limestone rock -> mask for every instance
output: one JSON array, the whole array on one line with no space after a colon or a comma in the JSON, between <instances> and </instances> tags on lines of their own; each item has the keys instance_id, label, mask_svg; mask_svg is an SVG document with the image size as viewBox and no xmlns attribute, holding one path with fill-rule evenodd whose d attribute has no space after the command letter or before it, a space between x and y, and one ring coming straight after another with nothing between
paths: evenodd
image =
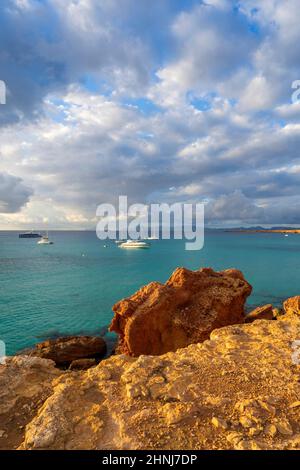
<instances>
[{"instance_id":1,"label":"limestone rock","mask_svg":"<svg viewBox=\"0 0 300 470\"><path fill-rule=\"evenodd\" d=\"M283 314L284 316L284 313L282 309L275 307L277 308L273 308L273 313L274 319L276 319L282 316Z\"/></svg>"},{"instance_id":2,"label":"limestone rock","mask_svg":"<svg viewBox=\"0 0 300 470\"><path fill-rule=\"evenodd\" d=\"M119 352L134 356L145 354L158 355L185 347L190 344L201 342L207 339L212 330L231 324L243 323L244 319L244 304L252 289L240 271L232 269L221 272L215 272L209 268L204 268L197 271L192 271L182 268L177 268L165 285L153 282L142 288L130 297L115 304L113 308L115 315L109 329L119 334Z\"/></svg>"},{"instance_id":3,"label":"limestone rock","mask_svg":"<svg viewBox=\"0 0 300 470\"><path fill-rule=\"evenodd\" d=\"M279 432L285 436L289 436L293 435L293 430L290 424L286 419L285 421L277 423L277 428Z\"/></svg>"},{"instance_id":4,"label":"limestone rock","mask_svg":"<svg viewBox=\"0 0 300 470\"><path fill-rule=\"evenodd\" d=\"M45 341L38 344L29 353L30 356L35 356L46 359L51 359L58 365L67 365L74 361L79 359L96 358L100 359L106 354L106 343L102 338L89 336L72 336L70 337L61 337L57 339Z\"/></svg>"},{"instance_id":5,"label":"limestone rock","mask_svg":"<svg viewBox=\"0 0 300 470\"><path fill-rule=\"evenodd\" d=\"M0 449L12 449L18 447L23 439L25 425L34 417L38 409L46 399L52 392L52 381L62 373L55 368L55 364L51 361L35 357L18 356L7 359L5 364L0 366L0 420L1 424L0 441Z\"/></svg>"},{"instance_id":6,"label":"limestone rock","mask_svg":"<svg viewBox=\"0 0 300 470\"><path fill-rule=\"evenodd\" d=\"M256 308L247 315L245 321L246 323L250 323L256 320L260 319L271 320L275 319L273 311L273 306L270 304L269 304L259 307Z\"/></svg>"},{"instance_id":7,"label":"limestone rock","mask_svg":"<svg viewBox=\"0 0 300 470\"><path fill-rule=\"evenodd\" d=\"M217 428L226 429L228 428L228 424L224 419L216 417L213 417L212 420L212 424Z\"/></svg>"},{"instance_id":8,"label":"limestone rock","mask_svg":"<svg viewBox=\"0 0 300 470\"><path fill-rule=\"evenodd\" d=\"M299 396L299 371L291 362L292 342L300 336L300 317L296 315L287 315L276 321L257 321L251 324L229 326L213 331L210 340L159 356L148 356L142 355L137 358L121 355L114 356L86 371L64 373L54 383L53 391L27 426L21 449L185 449L225 449L248 450L271 449L300 449L300 406L291 407ZM244 381L246 375L250 380Z\"/></svg>"},{"instance_id":9,"label":"limestone rock","mask_svg":"<svg viewBox=\"0 0 300 470\"><path fill-rule=\"evenodd\" d=\"M283 307L285 314L300 314L300 296L296 296L294 297L289 298L283 303Z\"/></svg>"},{"instance_id":10,"label":"limestone rock","mask_svg":"<svg viewBox=\"0 0 300 470\"><path fill-rule=\"evenodd\" d=\"M273 439L277 432L277 430L276 425L272 424L268 424L265 428L264 430L265 434L266 434L272 437Z\"/></svg>"}]
</instances>

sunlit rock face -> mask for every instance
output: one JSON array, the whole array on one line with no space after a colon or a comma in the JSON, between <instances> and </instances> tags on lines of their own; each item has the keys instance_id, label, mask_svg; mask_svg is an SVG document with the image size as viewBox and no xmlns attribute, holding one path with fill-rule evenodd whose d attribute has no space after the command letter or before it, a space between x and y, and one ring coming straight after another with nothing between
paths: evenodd
<instances>
[{"instance_id":1,"label":"sunlit rock face","mask_svg":"<svg viewBox=\"0 0 300 470\"><path fill-rule=\"evenodd\" d=\"M216 272L209 268L204 268L197 271L191 271L184 268L177 268L165 285L153 282L142 288L130 297L115 304L113 308L115 315L110 328L119 334L119 352L134 356L145 354L158 355L184 347L192 343L201 342L208 338L212 330L228 325L244 322L244 304L252 289L239 270L232 269L220 272Z\"/></svg>"},{"instance_id":2,"label":"sunlit rock face","mask_svg":"<svg viewBox=\"0 0 300 470\"><path fill-rule=\"evenodd\" d=\"M66 372L54 381L54 387L48 398L27 426L21 448L30 449L285 449L300 449L300 435L299 366L293 360L293 342L300 338L300 319L298 315L289 315L275 321L258 320L250 324L229 326L213 331L210 340L159 356L142 356L135 358L123 355L115 356L103 361L99 365L84 372Z\"/></svg>"},{"instance_id":3,"label":"sunlit rock face","mask_svg":"<svg viewBox=\"0 0 300 470\"><path fill-rule=\"evenodd\" d=\"M300 315L300 296L296 296L286 300L283 304L283 309L286 314L296 314Z\"/></svg>"},{"instance_id":4,"label":"sunlit rock face","mask_svg":"<svg viewBox=\"0 0 300 470\"><path fill-rule=\"evenodd\" d=\"M159 355L142 355L138 357L122 354L113 356L86 370L59 370L53 361L36 357L20 356L9 358L0 367L0 449L155 449L226 449L245 450L300 449L300 333L299 296L284 301L284 313L271 320L257 319L247 324L236 324L214 329L210 335L210 339ZM137 300L145 291L145 303L150 289L152 306L165 299L164 289L173 288L173 298L167 297L170 303L176 299L178 310L188 307L189 296L183 292L199 292L199 286L206 285L210 294L206 299L208 308L214 309L213 294L217 306L223 305L223 310L217 308L213 318L225 318L230 305L236 307L237 320L243 322L243 303L251 288L239 271L231 270L219 273L207 269L196 272L178 269L165 285L151 284L137 293ZM199 304L204 312L204 301L199 296ZM196 324L191 323L192 336ZM188 284L189 290L180 288ZM230 283L232 292L227 288Z\"/></svg>"}]
</instances>

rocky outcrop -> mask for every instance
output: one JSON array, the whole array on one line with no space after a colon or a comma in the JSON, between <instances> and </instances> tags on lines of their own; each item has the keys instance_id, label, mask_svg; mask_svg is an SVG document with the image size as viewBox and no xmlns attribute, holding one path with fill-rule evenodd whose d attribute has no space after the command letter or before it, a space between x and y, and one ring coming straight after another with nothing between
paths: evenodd
<instances>
[{"instance_id":1,"label":"rocky outcrop","mask_svg":"<svg viewBox=\"0 0 300 470\"><path fill-rule=\"evenodd\" d=\"M287 315L276 321L257 320L255 323L225 327L214 331L210 340L159 356L142 356L134 358L123 355L115 356L103 361L99 365L84 372L66 372L54 382L53 390L32 421L27 425L22 449L224 449L300 449L300 367L292 360L294 341L300 338L300 317L296 315Z\"/></svg>"},{"instance_id":2,"label":"rocky outcrop","mask_svg":"<svg viewBox=\"0 0 300 470\"><path fill-rule=\"evenodd\" d=\"M55 368L54 362L36 357L16 356L17 357L7 358L5 366L0 364L0 449L13 449L18 447L24 438L24 432L26 424L31 421L36 414L38 410L53 391L52 380L61 375L61 371Z\"/></svg>"},{"instance_id":3,"label":"rocky outcrop","mask_svg":"<svg viewBox=\"0 0 300 470\"><path fill-rule=\"evenodd\" d=\"M89 336L73 336L71 337L62 337L57 339L45 341L36 345L37 346L28 353L29 356L35 356L46 359L49 359L53 361L59 366L66 366L79 359L100 359L104 357L106 353L106 343L102 338Z\"/></svg>"},{"instance_id":4,"label":"rocky outcrop","mask_svg":"<svg viewBox=\"0 0 300 470\"><path fill-rule=\"evenodd\" d=\"M68 370L58 370L54 361L34 356L17 356L6 360L5 364L0 364L0 449L154 449L202 449L269 450L300 449L300 296L284 301L283 315L279 309L275 321L257 318L259 314L270 312L270 304L256 311L255 322L244 324L243 307L251 288L239 271L229 270L217 273L208 268L193 272L178 268L165 285L153 283L116 305L113 324L122 336L121 346L128 354L115 355L96 365L95 349L99 355L100 343L76 337L45 342L35 350L41 355L52 355L58 364L72 363ZM153 355L140 354L141 349L151 351ZM237 323L230 326L221 326L229 322ZM167 348L176 350L161 354ZM92 357L82 356L88 352Z\"/></svg>"},{"instance_id":5,"label":"rocky outcrop","mask_svg":"<svg viewBox=\"0 0 300 470\"><path fill-rule=\"evenodd\" d=\"M259 307L256 308L252 311L246 316L245 321L246 323L250 323L258 319L260 319L271 320L276 319L276 315L274 315L274 309L272 305L273 304L266 304L266 305Z\"/></svg>"},{"instance_id":6,"label":"rocky outcrop","mask_svg":"<svg viewBox=\"0 0 300 470\"><path fill-rule=\"evenodd\" d=\"M192 271L179 267L165 284L153 282L142 288L132 296L115 304L113 310L115 315L111 325L110 330L119 334L119 346L118 351L132 356L144 354L158 355L184 347L192 343L202 342L208 338L212 330L231 324L236 324L244 321L244 302L251 292L251 287L240 271L232 269L220 272L215 272L209 268L204 268L197 271Z\"/></svg>"},{"instance_id":7,"label":"rocky outcrop","mask_svg":"<svg viewBox=\"0 0 300 470\"><path fill-rule=\"evenodd\" d=\"M296 314L300 315L300 296L296 296L288 299L283 303L283 309L285 314Z\"/></svg>"}]
</instances>

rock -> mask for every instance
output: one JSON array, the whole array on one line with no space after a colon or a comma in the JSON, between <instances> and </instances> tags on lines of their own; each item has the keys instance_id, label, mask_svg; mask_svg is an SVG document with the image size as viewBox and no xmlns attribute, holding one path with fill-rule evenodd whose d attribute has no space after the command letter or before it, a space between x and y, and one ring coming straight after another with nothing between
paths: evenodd
<instances>
[{"instance_id":1,"label":"rock","mask_svg":"<svg viewBox=\"0 0 300 470\"><path fill-rule=\"evenodd\" d=\"M208 339L213 329L232 324L238 324L244 322L244 304L252 289L240 271L232 269L220 272L215 272L209 268L204 268L197 271L192 271L179 267L165 284L153 282L142 288L130 297L122 300L113 306L114 317L109 330L119 334L119 343L118 352L134 356L145 354L158 355L185 347L190 344L201 342Z\"/></svg>"},{"instance_id":2,"label":"rock","mask_svg":"<svg viewBox=\"0 0 300 470\"><path fill-rule=\"evenodd\" d=\"M289 298L283 302L283 309L286 315L287 314L295 314L299 315L300 313L300 296L297 296Z\"/></svg>"},{"instance_id":3,"label":"rock","mask_svg":"<svg viewBox=\"0 0 300 470\"><path fill-rule=\"evenodd\" d=\"M240 420L239 420L241 424L244 428L251 428L253 425L253 423L251 419L250 419L246 416L241 416Z\"/></svg>"},{"instance_id":4,"label":"rock","mask_svg":"<svg viewBox=\"0 0 300 470\"><path fill-rule=\"evenodd\" d=\"M275 425L273 424L268 424L265 428L264 430L265 434L270 436L273 437L276 435L277 431L277 429Z\"/></svg>"},{"instance_id":5,"label":"rock","mask_svg":"<svg viewBox=\"0 0 300 470\"><path fill-rule=\"evenodd\" d=\"M242 440L243 438L243 434L238 432L232 432L228 434L226 438L229 443L233 444L233 446L237 446Z\"/></svg>"},{"instance_id":6,"label":"rock","mask_svg":"<svg viewBox=\"0 0 300 470\"><path fill-rule=\"evenodd\" d=\"M259 428L251 427L249 429L249 436L253 437L259 435L261 431Z\"/></svg>"},{"instance_id":7,"label":"rock","mask_svg":"<svg viewBox=\"0 0 300 470\"><path fill-rule=\"evenodd\" d=\"M282 316L283 314L284 316L284 313L282 309L277 308L273 308L273 313L274 319L276 319Z\"/></svg>"},{"instance_id":8,"label":"rock","mask_svg":"<svg viewBox=\"0 0 300 470\"><path fill-rule=\"evenodd\" d=\"M40 407L51 394L53 390L53 380L63 373L55 368L54 362L36 357L21 356L7 357L5 365L0 365L0 416L1 428L0 437L5 438L5 442L0 442L0 449L13 449L19 446L24 439L25 425L33 419Z\"/></svg>"},{"instance_id":9,"label":"rock","mask_svg":"<svg viewBox=\"0 0 300 470\"><path fill-rule=\"evenodd\" d=\"M173 403L168 403L162 407L165 416L165 420L168 425L181 423L186 420L191 421L197 417L197 408L191 403L181 404L175 407Z\"/></svg>"},{"instance_id":10,"label":"rock","mask_svg":"<svg viewBox=\"0 0 300 470\"><path fill-rule=\"evenodd\" d=\"M69 337L62 337L57 339L44 341L36 345L36 347L30 351L29 355L52 360L59 366L68 365L74 361L80 359L96 358L98 359L103 358L106 352L106 343L102 338L89 336L73 336Z\"/></svg>"},{"instance_id":11,"label":"rock","mask_svg":"<svg viewBox=\"0 0 300 470\"><path fill-rule=\"evenodd\" d=\"M211 421L214 427L224 429L224 430L228 428L228 424L224 419L216 417L213 417Z\"/></svg>"},{"instance_id":12,"label":"rock","mask_svg":"<svg viewBox=\"0 0 300 470\"><path fill-rule=\"evenodd\" d=\"M300 407L300 401L295 401L297 402L293 402L290 406L290 408L295 408Z\"/></svg>"},{"instance_id":13,"label":"rock","mask_svg":"<svg viewBox=\"0 0 300 470\"><path fill-rule=\"evenodd\" d=\"M278 430L281 434L285 436L289 436L293 435L293 430L289 422L287 421L283 422L280 422L276 424Z\"/></svg>"},{"instance_id":14,"label":"rock","mask_svg":"<svg viewBox=\"0 0 300 470\"><path fill-rule=\"evenodd\" d=\"M96 365L97 363L95 358L90 358L92 359L81 359L73 360L70 365L69 368L71 370L85 370Z\"/></svg>"},{"instance_id":15,"label":"rock","mask_svg":"<svg viewBox=\"0 0 300 470\"><path fill-rule=\"evenodd\" d=\"M246 316L245 323L250 323L256 320L263 319L267 320L271 320L275 319L273 312L273 307L270 303L266 305L256 308L252 311Z\"/></svg>"},{"instance_id":16,"label":"rock","mask_svg":"<svg viewBox=\"0 0 300 470\"><path fill-rule=\"evenodd\" d=\"M27 424L24 440L19 449L145 449L149 450L176 449L230 449L243 450L266 449L271 450L300 449L300 407L290 408L299 394L299 375L291 360L291 343L300 336L300 315L290 315L275 321L229 326L213 331L210 340L158 356L140 356L136 358L124 355L113 356L87 371L65 372L55 380L46 400ZM252 422L251 428L242 426L240 420L243 416ZM36 384L42 388L41 378L38 374ZM11 416L21 409L17 403ZM250 378L249 382L243 380L244 374ZM155 386L155 394L150 392Z\"/></svg>"}]
</instances>

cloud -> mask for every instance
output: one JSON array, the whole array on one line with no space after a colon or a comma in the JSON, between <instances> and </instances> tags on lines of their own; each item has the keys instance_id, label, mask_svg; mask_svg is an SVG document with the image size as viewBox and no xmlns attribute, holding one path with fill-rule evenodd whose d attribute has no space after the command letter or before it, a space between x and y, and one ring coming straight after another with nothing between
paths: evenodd
<instances>
[{"instance_id":1,"label":"cloud","mask_svg":"<svg viewBox=\"0 0 300 470\"><path fill-rule=\"evenodd\" d=\"M30 197L33 193L32 189L28 188L23 182L22 179L6 173L0 173L0 213L13 213L17 212L29 201Z\"/></svg>"},{"instance_id":2,"label":"cloud","mask_svg":"<svg viewBox=\"0 0 300 470\"><path fill-rule=\"evenodd\" d=\"M51 227L91 227L95 222L96 206L102 202L116 202L120 194L128 194L130 202L207 201L207 220L216 223L267 223L296 220L299 206L299 179L300 114L297 105L291 105L291 82L300 78L298 43L300 36L297 20L297 1L288 2L245 0L238 1L212 0L208 2L167 0L149 5L148 1L123 0L122 5L116 0L50 0L43 2L32 0L5 0L0 15L0 37L3 47L0 55L1 79L6 81L8 89L7 105L0 107L0 173L15 179L15 195L9 203L7 194L14 192L4 190L2 210L21 213L1 215L1 226L43 225L46 219Z\"/></svg>"},{"instance_id":3,"label":"cloud","mask_svg":"<svg viewBox=\"0 0 300 470\"><path fill-rule=\"evenodd\" d=\"M232 193L220 196L206 206L206 218L211 221L225 221L227 222L246 221L250 223L261 219L263 209L259 207L244 195L241 190L237 190Z\"/></svg>"},{"instance_id":4,"label":"cloud","mask_svg":"<svg viewBox=\"0 0 300 470\"><path fill-rule=\"evenodd\" d=\"M122 23L122 9L118 8L116 2L99 2L95 0L50 0L46 2L40 2L36 0L3 0L0 15L0 39L2 51L0 56L1 78L6 82L8 95L7 104L0 114L0 125L28 119L36 119L43 111L42 104L45 97L49 92L62 89L71 83L90 82L95 86L108 91L133 96L142 94L150 79L152 59L150 49L137 35L119 27L118 22L113 22L116 14ZM129 9L133 3L125 0Z\"/></svg>"}]
</instances>

